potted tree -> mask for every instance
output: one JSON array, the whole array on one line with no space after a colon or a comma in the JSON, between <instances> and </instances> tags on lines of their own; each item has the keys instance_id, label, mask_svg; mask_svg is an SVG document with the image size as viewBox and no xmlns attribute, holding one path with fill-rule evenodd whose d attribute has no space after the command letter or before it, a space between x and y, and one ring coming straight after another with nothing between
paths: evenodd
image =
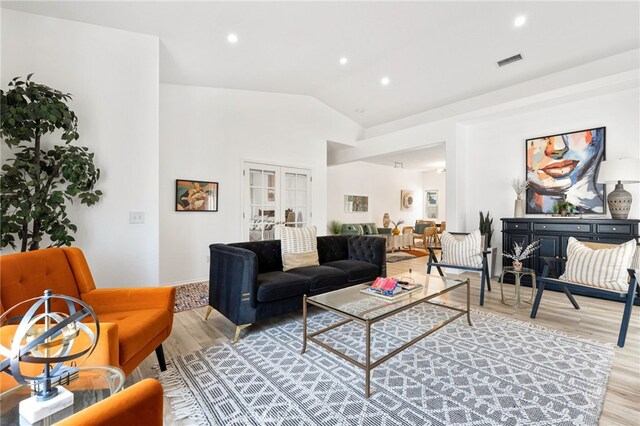
<instances>
[{"instance_id":1,"label":"potted tree","mask_svg":"<svg viewBox=\"0 0 640 426\"><path fill-rule=\"evenodd\" d=\"M66 105L72 99L71 95L31 81L31 73L23 81L19 76L12 80L7 91L0 90L0 134L7 145L12 151L12 156L3 162L0 180L2 230L1 243L2 248L8 246L23 251L39 249L45 236L49 238L49 246L71 245L74 239L70 234L78 229L67 216L67 203L79 198L81 204L92 205L99 201L102 191L93 189L100 176L100 170L94 166L94 155L85 147L71 145L78 138L76 114ZM48 144L42 137L54 133L59 134L63 144Z\"/></svg>"}]
</instances>

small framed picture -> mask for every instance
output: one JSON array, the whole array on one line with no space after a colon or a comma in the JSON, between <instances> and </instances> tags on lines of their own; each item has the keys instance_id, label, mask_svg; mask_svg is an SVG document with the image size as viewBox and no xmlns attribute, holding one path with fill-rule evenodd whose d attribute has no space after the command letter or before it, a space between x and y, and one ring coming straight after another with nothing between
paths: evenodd
<instances>
[{"instance_id":1,"label":"small framed picture","mask_svg":"<svg viewBox=\"0 0 640 426\"><path fill-rule=\"evenodd\" d=\"M218 212L218 182L183 180L178 179L176 182L176 211L193 211Z\"/></svg>"}]
</instances>

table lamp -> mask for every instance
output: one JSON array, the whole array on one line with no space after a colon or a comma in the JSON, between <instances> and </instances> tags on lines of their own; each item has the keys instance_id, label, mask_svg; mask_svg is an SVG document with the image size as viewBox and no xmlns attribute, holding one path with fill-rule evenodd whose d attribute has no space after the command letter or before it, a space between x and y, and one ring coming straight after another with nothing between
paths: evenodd
<instances>
[{"instance_id":1,"label":"table lamp","mask_svg":"<svg viewBox=\"0 0 640 426\"><path fill-rule=\"evenodd\" d=\"M623 183L636 183L640 182L640 159L625 158L621 159L606 160L601 163L598 175L598 183L616 183L615 190L608 194L607 198L610 214L613 219L627 219L629 214L632 202L632 194L623 188Z\"/></svg>"}]
</instances>

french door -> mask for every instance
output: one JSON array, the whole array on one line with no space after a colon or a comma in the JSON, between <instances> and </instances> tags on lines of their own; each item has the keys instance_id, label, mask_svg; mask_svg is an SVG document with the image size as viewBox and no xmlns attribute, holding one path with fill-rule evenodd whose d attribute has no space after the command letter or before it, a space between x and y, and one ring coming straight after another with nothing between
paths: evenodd
<instances>
[{"instance_id":1,"label":"french door","mask_svg":"<svg viewBox=\"0 0 640 426\"><path fill-rule=\"evenodd\" d=\"M246 241L257 241L279 239L281 235L279 229L280 225L295 227L304 227L309 225L312 216L311 209L311 172L307 169L303 169L245 162L243 169L244 204L243 213L243 236Z\"/></svg>"}]
</instances>

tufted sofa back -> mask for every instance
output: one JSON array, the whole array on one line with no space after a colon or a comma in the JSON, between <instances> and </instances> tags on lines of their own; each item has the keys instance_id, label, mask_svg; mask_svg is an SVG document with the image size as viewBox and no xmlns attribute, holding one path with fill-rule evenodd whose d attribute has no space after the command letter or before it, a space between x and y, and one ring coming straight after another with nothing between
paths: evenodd
<instances>
[{"instance_id":1,"label":"tufted sofa back","mask_svg":"<svg viewBox=\"0 0 640 426\"><path fill-rule=\"evenodd\" d=\"M348 237L340 235L335 236L322 236L317 238L317 245L320 264L333 261L348 259L348 246L347 241Z\"/></svg>"},{"instance_id":2,"label":"tufted sofa back","mask_svg":"<svg viewBox=\"0 0 640 426\"><path fill-rule=\"evenodd\" d=\"M252 251L256 254L258 265L258 273L262 273L274 271L282 271L281 245L280 240L269 240L265 241L244 242L228 244L231 246L241 248Z\"/></svg>"},{"instance_id":3,"label":"tufted sofa back","mask_svg":"<svg viewBox=\"0 0 640 426\"><path fill-rule=\"evenodd\" d=\"M385 272L386 262L384 247L385 239L380 237L335 235L336 236L317 236L317 246L320 264L340 260L353 259L366 261L381 265L381 274ZM282 271L282 261L280 240L268 240L266 241L243 242L228 244L230 246L249 250L256 254L259 274L274 271ZM373 244L371 238L381 239Z\"/></svg>"}]
</instances>

